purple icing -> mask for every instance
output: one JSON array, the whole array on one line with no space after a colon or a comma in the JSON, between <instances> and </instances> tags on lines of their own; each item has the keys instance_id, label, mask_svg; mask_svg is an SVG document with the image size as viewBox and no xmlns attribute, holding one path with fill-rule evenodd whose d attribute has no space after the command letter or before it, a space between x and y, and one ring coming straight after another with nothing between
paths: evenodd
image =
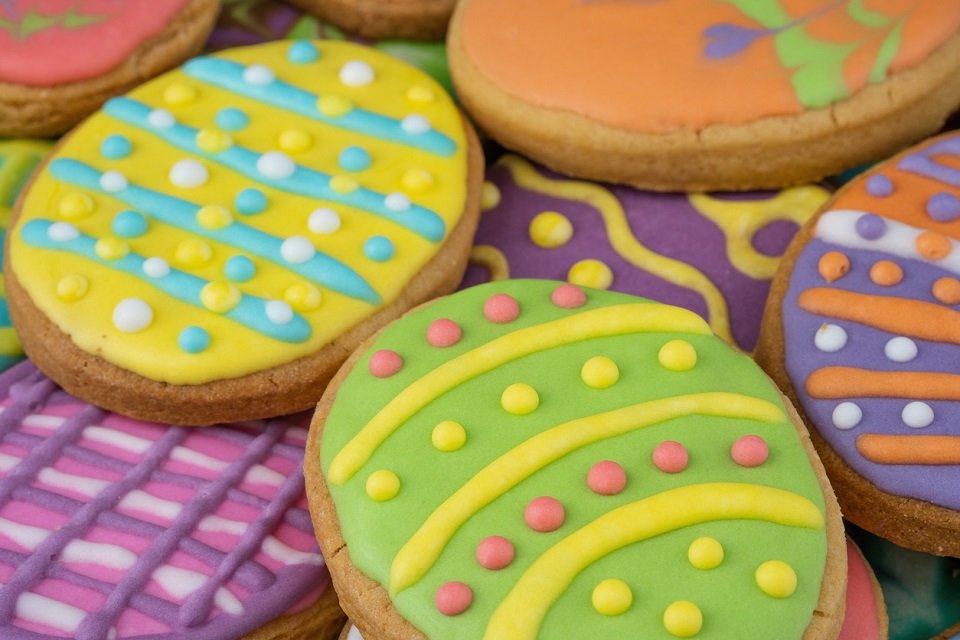
<instances>
[{"instance_id":1,"label":"purple icing","mask_svg":"<svg viewBox=\"0 0 960 640\"><path fill-rule=\"evenodd\" d=\"M934 220L940 222L951 222L960 217L960 200L953 194L946 192L942 192L934 195L927 201L926 210L929 216Z\"/></svg>"},{"instance_id":2,"label":"purple icing","mask_svg":"<svg viewBox=\"0 0 960 640\"><path fill-rule=\"evenodd\" d=\"M876 240L883 236L886 232L887 228L886 222L879 216L871 213L867 213L862 216L856 221L855 226L856 231L860 237L869 240Z\"/></svg>"},{"instance_id":3,"label":"purple icing","mask_svg":"<svg viewBox=\"0 0 960 640\"><path fill-rule=\"evenodd\" d=\"M894 192L894 187L890 178L882 174L876 174L867 179L865 189L868 194L873 197L881 198L890 196Z\"/></svg>"},{"instance_id":4,"label":"purple icing","mask_svg":"<svg viewBox=\"0 0 960 640\"><path fill-rule=\"evenodd\" d=\"M955 187L960 187L960 170L938 162L934 158L939 155L952 155L960 158L960 137L953 136L939 141L902 158L897 165L899 169L927 177Z\"/></svg>"},{"instance_id":5,"label":"purple icing","mask_svg":"<svg viewBox=\"0 0 960 640\"><path fill-rule=\"evenodd\" d=\"M793 237L799 229L799 225L791 220L777 220L763 227L756 232L751 240L752 247L760 254L771 257L779 257L783 255Z\"/></svg>"},{"instance_id":6,"label":"purple icing","mask_svg":"<svg viewBox=\"0 0 960 640\"><path fill-rule=\"evenodd\" d=\"M775 32L775 30L750 28L735 24L724 23L711 26L705 30L704 35L711 41L706 45L705 52L707 57L716 59L729 57L740 53L747 48L757 39Z\"/></svg>"}]
</instances>

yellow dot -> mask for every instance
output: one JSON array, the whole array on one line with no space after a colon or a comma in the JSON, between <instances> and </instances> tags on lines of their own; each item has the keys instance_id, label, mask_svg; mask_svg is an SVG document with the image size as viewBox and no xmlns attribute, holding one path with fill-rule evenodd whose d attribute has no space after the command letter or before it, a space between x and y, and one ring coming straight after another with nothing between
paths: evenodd
<instances>
[{"instance_id":1,"label":"yellow dot","mask_svg":"<svg viewBox=\"0 0 960 640\"><path fill-rule=\"evenodd\" d=\"M534 243L543 248L556 248L564 245L571 239L574 231L572 224L566 216L556 212L549 211L538 214L531 222L529 228L529 236ZM606 288L609 284L601 288Z\"/></svg>"},{"instance_id":2,"label":"yellow dot","mask_svg":"<svg viewBox=\"0 0 960 640\"><path fill-rule=\"evenodd\" d=\"M631 589L626 583L618 579L608 579L599 583L592 592L592 603L595 609L600 613L607 616L615 616L626 612L632 604L633 598Z\"/></svg>"},{"instance_id":3,"label":"yellow dot","mask_svg":"<svg viewBox=\"0 0 960 640\"><path fill-rule=\"evenodd\" d=\"M188 238L181 241L177 246L174 253L174 261L185 267L192 268L200 267L208 262L212 256L213 251L209 244L197 238Z\"/></svg>"},{"instance_id":4,"label":"yellow dot","mask_svg":"<svg viewBox=\"0 0 960 640\"><path fill-rule=\"evenodd\" d=\"M592 259L586 259L578 262L572 266L568 274L568 281L579 286L588 287L598 289L605 289L609 288L613 281L613 274L610 268L604 263L598 260Z\"/></svg>"},{"instance_id":5,"label":"yellow dot","mask_svg":"<svg viewBox=\"0 0 960 640\"><path fill-rule=\"evenodd\" d=\"M95 253L101 258L108 261L114 261L125 257L130 251L128 243L121 239L113 237L106 237L98 240L95 245Z\"/></svg>"},{"instance_id":6,"label":"yellow dot","mask_svg":"<svg viewBox=\"0 0 960 640\"><path fill-rule=\"evenodd\" d=\"M432 89L423 85L414 85L407 90L406 95L408 100L418 103L429 103L435 101L435 94Z\"/></svg>"},{"instance_id":7,"label":"yellow dot","mask_svg":"<svg viewBox=\"0 0 960 640\"><path fill-rule=\"evenodd\" d=\"M389 500L396 496L400 488L400 481L396 474L387 470L377 470L368 477L366 484L366 491L369 497L375 501L382 502Z\"/></svg>"},{"instance_id":8,"label":"yellow dot","mask_svg":"<svg viewBox=\"0 0 960 640\"><path fill-rule=\"evenodd\" d=\"M203 151L209 153L219 153L228 149L234 144L232 138L228 133L215 129L202 129L196 134L195 141L198 147Z\"/></svg>"},{"instance_id":9,"label":"yellow dot","mask_svg":"<svg viewBox=\"0 0 960 640\"><path fill-rule=\"evenodd\" d=\"M334 191L341 194L348 194L356 191L359 185L355 180L347 176L339 175L331 177L330 181L330 188Z\"/></svg>"},{"instance_id":10,"label":"yellow dot","mask_svg":"<svg viewBox=\"0 0 960 640\"><path fill-rule=\"evenodd\" d=\"M304 281L300 281L288 286L284 292L284 300L295 310L299 312L306 312L314 310L319 307L322 298L320 290L312 284Z\"/></svg>"},{"instance_id":11,"label":"yellow dot","mask_svg":"<svg viewBox=\"0 0 960 640\"><path fill-rule=\"evenodd\" d=\"M84 193L68 193L61 198L58 204L58 211L63 218L70 220L75 220L83 218L93 212L95 204L92 198L88 195Z\"/></svg>"},{"instance_id":12,"label":"yellow dot","mask_svg":"<svg viewBox=\"0 0 960 640\"><path fill-rule=\"evenodd\" d=\"M335 95L330 95L319 98L317 105L319 111L324 115L330 117L336 117L341 116L349 112L353 107L351 101L343 96Z\"/></svg>"},{"instance_id":13,"label":"yellow dot","mask_svg":"<svg viewBox=\"0 0 960 640\"><path fill-rule=\"evenodd\" d=\"M663 622L667 631L676 637L685 638L693 637L701 630L703 621L702 614L696 605L688 601L677 601L668 606L664 613Z\"/></svg>"},{"instance_id":14,"label":"yellow dot","mask_svg":"<svg viewBox=\"0 0 960 640\"><path fill-rule=\"evenodd\" d=\"M672 371L686 371L691 369L696 365L697 359L697 354L695 349L688 341L677 339L667 342L660 350L658 356L658 360L663 367Z\"/></svg>"},{"instance_id":15,"label":"yellow dot","mask_svg":"<svg viewBox=\"0 0 960 640\"><path fill-rule=\"evenodd\" d=\"M432 442L435 448L440 451L449 452L458 450L464 445L466 438L466 434L464 428L457 422L448 420L439 423L434 429L432 433Z\"/></svg>"},{"instance_id":16,"label":"yellow dot","mask_svg":"<svg viewBox=\"0 0 960 640\"><path fill-rule=\"evenodd\" d=\"M539 397L536 391L531 386L521 383L515 383L507 387L502 394L501 399L501 405L508 412L514 415L526 415L534 411L539 405Z\"/></svg>"},{"instance_id":17,"label":"yellow dot","mask_svg":"<svg viewBox=\"0 0 960 640\"><path fill-rule=\"evenodd\" d=\"M432 174L427 170L416 168L411 168L405 172L401 180L402 186L409 191L419 193L429 190L434 184L434 179Z\"/></svg>"},{"instance_id":18,"label":"yellow dot","mask_svg":"<svg viewBox=\"0 0 960 640\"><path fill-rule=\"evenodd\" d=\"M197 91L194 87L180 83L170 85L166 88L163 94L163 99L166 104L173 106L180 106L188 104L194 101L197 96Z\"/></svg>"},{"instance_id":19,"label":"yellow dot","mask_svg":"<svg viewBox=\"0 0 960 640\"><path fill-rule=\"evenodd\" d=\"M605 389L615 384L619 378L619 370L615 362L608 358L601 356L590 358L583 366L581 372L581 376L584 382L590 387L596 389Z\"/></svg>"},{"instance_id":20,"label":"yellow dot","mask_svg":"<svg viewBox=\"0 0 960 640\"><path fill-rule=\"evenodd\" d=\"M708 537L702 537L695 540L690 546L688 552L688 558L691 564L696 568L703 570L707 570L715 568L723 562L724 556L724 551L722 545L715 539Z\"/></svg>"},{"instance_id":21,"label":"yellow dot","mask_svg":"<svg viewBox=\"0 0 960 640\"><path fill-rule=\"evenodd\" d=\"M794 592L797 585L797 575L790 565L782 561L774 560L761 564L755 572L755 580L762 591L772 597L780 599L790 597Z\"/></svg>"},{"instance_id":22,"label":"yellow dot","mask_svg":"<svg viewBox=\"0 0 960 640\"><path fill-rule=\"evenodd\" d=\"M231 310L237 306L241 299L241 294L239 290L235 285L225 282L210 282L202 288L200 296L202 304L209 310L216 313L225 313Z\"/></svg>"},{"instance_id":23,"label":"yellow dot","mask_svg":"<svg viewBox=\"0 0 960 640\"><path fill-rule=\"evenodd\" d=\"M311 148L313 141L311 134L300 129L291 128L283 131L280 135L278 141L279 147L284 151L294 154L302 153Z\"/></svg>"},{"instance_id":24,"label":"yellow dot","mask_svg":"<svg viewBox=\"0 0 960 640\"><path fill-rule=\"evenodd\" d=\"M229 210L224 207L217 205L207 205L198 210L196 217L197 222L204 228L216 230L225 228L233 223L233 217Z\"/></svg>"},{"instance_id":25,"label":"yellow dot","mask_svg":"<svg viewBox=\"0 0 960 640\"><path fill-rule=\"evenodd\" d=\"M58 298L65 302L74 302L83 298L88 290L89 286L88 280L84 276L77 274L68 274L60 279L56 286L56 294Z\"/></svg>"},{"instance_id":26,"label":"yellow dot","mask_svg":"<svg viewBox=\"0 0 960 640\"><path fill-rule=\"evenodd\" d=\"M487 211L494 208L500 203L501 197L500 191L496 184L485 180L482 187L481 202L481 207L482 211Z\"/></svg>"}]
</instances>

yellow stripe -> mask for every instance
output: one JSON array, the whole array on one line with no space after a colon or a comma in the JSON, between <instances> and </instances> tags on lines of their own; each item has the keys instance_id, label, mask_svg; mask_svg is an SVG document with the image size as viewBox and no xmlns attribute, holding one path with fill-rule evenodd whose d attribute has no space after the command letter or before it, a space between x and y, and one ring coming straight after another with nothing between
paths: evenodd
<instances>
[{"instance_id":1,"label":"yellow stripe","mask_svg":"<svg viewBox=\"0 0 960 640\"><path fill-rule=\"evenodd\" d=\"M749 484L717 483L688 486L667 491L611 511L562 540L539 557L522 576L491 617L483 640L533 640L549 610L569 586L577 575L588 566L620 548L689 526L719 520L759 520L792 527L818 529L824 527L824 518L819 508L806 498L784 490Z\"/></svg>"},{"instance_id":2,"label":"yellow stripe","mask_svg":"<svg viewBox=\"0 0 960 640\"><path fill-rule=\"evenodd\" d=\"M615 251L634 266L678 286L690 289L702 296L707 306L711 326L714 332L729 342L733 342L727 303L721 292L707 276L691 265L658 254L643 246L635 237L630 227L621 203L610 191L596 184L570 180L553 180L543 177L527 160L508 154L499 160L498 164L509 169L516 184L526 189L555 197L582 202L596 209L601 215L606 226L608 239Z\"/></svg>"},{"instance_id":3,"label":"yellow stripe","mask_svg":"<svg viewBox=\"0 0 960 640\"><path fill-rule=\"evenodd\" d=\"M576 449L610 438L674 419L695 415L748 419L777 424L787 419L781 408L767 401L744 395L721 392L708 392L649 401L612 411L567 422L539 434L506 453L478 473L434 511L411 539L401 549L391 565L390 590L392 596L419 581L434 564L453 535L468 519L512 488L544 467Z\"/></svg>"},{"instance_id":4,"label":"yellow stripe","mask_svg":"<svg viewBox=\"0 0 960 640\"><path fill-rule=\"evenodd\" d=\"M506 280L510 278L509 263L506 257L500 250L493 246L489 245L477 245L472 248L469 257L469 262L480 266L488 270L490 277L490 281Z\"/></svg>"},{"instance_id":5,"label":"yellow stripe","mask_svg":"<svg viewBox=\"0 0 960 640\"><path fill-rule=\"evenodd\" d=\"M339 487L353 477L383 442L406 421L434 400L459 385L514 360L545 350L589 339L637 333L656 332L690 333L709 335L711 330L700 317L688 310L654 303L633 303L590 310L549 322L512 332L450 360L418 379L396 396L372 418L333 459L328 474L329 483Z\"/></svg>"}]
</instances>

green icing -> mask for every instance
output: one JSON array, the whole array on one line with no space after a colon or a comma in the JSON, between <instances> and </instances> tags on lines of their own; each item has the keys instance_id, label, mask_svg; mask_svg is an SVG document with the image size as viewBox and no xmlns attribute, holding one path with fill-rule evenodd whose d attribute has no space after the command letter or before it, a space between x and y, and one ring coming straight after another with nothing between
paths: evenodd
<instances>
[{"instance_id":1,"label":"green icing","mask_svg":"<svg viewBox=\"0 0 960 640\"><path fill-rule=\"evenodd\" d=\"M435 400L389 437L357 475L341 487L330 487L353 563L374 580L387 585L392 558L436 507L488 463L539 432L567 421L658 398L707 391L728 391L762 398L780 405L778 393L752 361L715 337L674 333L655 333L599 338L551 349L510 363L470 381ZM491 614L527 567L553 544L612 509L679 486L709 482L744 482L777 487L803 495L823 510L823 495L792 425L695 416L657 425L584 447L537 472L463 525L423 580L394 597L395 608L430 638L482 638ZM817 601L826 551L825 530L797 529L764 522L723 521L689 527L620 549L586 568L545 616L540 638L590 637L602 631L617 637L673 638L662 625L663 609L676 600L690 600L699 606L705 619L699 638L801 637ZM441 300L389 327L344 381L326 423L320 461L326 470L335 454L396 394L438 365L506 333L598 307L637 302L632 296L588 290L588 303L577 310L557 309L549 300L557 282L508 280L476 287ZM786 561L799 575L798 591L788 599L776 600L761 593L752 576L759 563L775 559ZM621 616L606 617L593 610L589 594L605 578L620 578L632 587L635 603ZM553 533L533 533L522 520L526 503L542 494L556 497L566 508L566 523ZM628 487L617 496L596 496L586 485L586 473L595 462L612 459L627 469ZM476 545L488 535L505 535L517 549L514 563L499 572L482 569L475 560ZM474 592L472 607L457 617L444 617L433 606L436 589L450 579L466 582ZM760 434L770 446L770 459L758 469L741 468L729 459L729 449L738 436ZM669 372L659 365L656 355L663 344L677 337L691 342L698 352L698 365L689 372ZM525 382L539 391L540 407L528 416L512 416L500 407L500 392L513 382ZM680 440L691 454L688 468L676 476L660 472L651 461L652 448L664 440ZM693 568L685 558L690 542L701 536L715 537L727 552L722 566L706 572ZM579 377L585 360L600 355L613 359L620 369L619 383L605 390L590 389ZM501 291L518 299L522 314L509 325L494 325L482 316L483 301ZM445 454L434 449L430 438L434 425L449 418L463 424L468 440L461 450ZM390 469L401 478L401 492L389 502L375 503L365 493L366 478L377 469ZM446 350L427 345L426 328L436 318L452 318L463 328L463 340ZM404 369L391 378L376 379L368 372L369 355L387 347L404 357Z\"/></svg>"},{"instance_id":2,"label":"green icing","mask_svg":"<svg viewBox=\"0 0 960 640\"><path fill-rule=\"evenodd\" d=\"M0 21L0 29L6 30L14 38L20 40L27 40L32 34L59 27L69 30L81 29L100 22L108 18L110 14L86 14L80 13L75 5L62 13L50 15L44 15L31 7L25 14L19 16L15 14L9 19Z\"/></svg>"}]
</instances>

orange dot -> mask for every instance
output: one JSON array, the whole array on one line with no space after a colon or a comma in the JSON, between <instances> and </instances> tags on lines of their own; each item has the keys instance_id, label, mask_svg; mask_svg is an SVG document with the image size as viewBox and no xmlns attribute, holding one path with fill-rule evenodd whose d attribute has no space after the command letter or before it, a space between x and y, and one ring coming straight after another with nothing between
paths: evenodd
<instances>
[{"instance_id":1,"label":"orange dot","mask_svg":"<svg viewBox=\"0 0 960 640\"><path fill-rule=\"evenodd\" d=\"M828 282L832 282L844 276L850 270L850 262L848 257L842 253L835 251L831 251L822 256L818 265L818 269L821 276Z\"/></svg>"},{"instance_id":2,"label":"orange dot","mask_svg":"<svg viewBox=\"0 0 960 640\"><path fill-rule=\"evenodd\" d=\"M939 302L950 305L960 304L960 280L952 277L944 277L939 279L933 284L932 291L933 295Z\"/></svg>"},{"instance_id":3,"label":"orange dot","mask_svg":"<svg viewBox=\"0 0 960 640\"><path fill-rule=\"evenodd\" d=\"M871 268L870 273L871 280L876 284L883 286L892 286L900 283L903 278L903 272L901 267L892 261L884 260L876 262Z\"/></svg>"},{"instance_id":4,"label":"orange dot","mask_svg":"<svg viewBox=\"0 0 960 640\"><path fill-rule=\"evenodd\" d=\"M915 245L917 250L923 257L932 260L938 260L942 259L950 254L952 248L949 239L942 234L931 231L926 231L916 238Z\"/></svg>"}]
</instances>

